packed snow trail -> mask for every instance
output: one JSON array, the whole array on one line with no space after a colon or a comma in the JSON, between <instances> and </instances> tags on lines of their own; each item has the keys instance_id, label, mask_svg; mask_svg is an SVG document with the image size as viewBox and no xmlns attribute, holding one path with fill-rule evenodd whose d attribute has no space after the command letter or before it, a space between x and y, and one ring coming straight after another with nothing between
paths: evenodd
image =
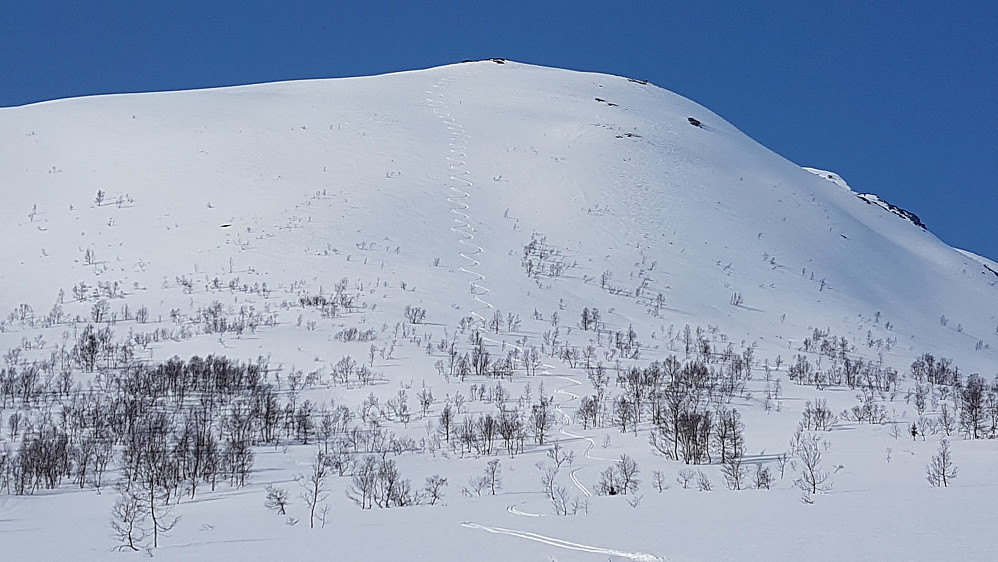
<instances>
[{"instance_id":1,"label":"packed snow trail","mask_svg":"<svg viewBox=\"0 0 998 562\"><path fill-rule=\"evenodd\" d=\"M481 530L496 534L504 534L543 543L548 545L577 551L614 556L640 561L659 561L663 558L649 554L623 551L576 543L525 531L520 531L498 527L492 527L470 522L463 522L462 527Z\"/></svg>"},{"instance_id":2,"label":"packed snow trail","mask_svg":"<svg viewBox=\"0 0 998 562\"><path fill-rule=\"evenodd\" d=\"M521 504L515 504L507 506L507 512L515 515L535 518L545 516L542 514L538 514L529 512L525 512L517 509L517 505Z\"/></svg>"},{"instance_id":3,"label":"packed snow trail","mask_svg":"<svg viewBox=\"0 0 998 562\"><path fill-rule=\"evenodd\" d=\"M571 418L563 409L559 403L556 407L556 411L563 416L563 422L564 426L559 430L560 434L575 439L581 439L587 441L588 445L584 453L585 458L591 460L610 460L597 457L592 457L591 452L595 445L595 441L591 438L570 432L566 427L571 424ZM592 492L577 478L577 473L586 467L580 466L573 469L569 475L572 482L586 497L592 497ZM570 397L570 401L579 399L578 395L566 390L567 386L557 389L557 393L566 395ZM583 384L569 376L558 375L558 377L563 379L576 386Z\"/></svg>"},{"instance_id":4,"label":"packed snow trail","mask_svg":"<svg viewBox=\"0 0 998 562\"><path fill-rule=\"evenodd\" d=\"M587 498L592 497L592 493L579 481L576 475L583 467L576 467L570 473L570 478L573 483ZM556 406L556 411L562 415L564 425L569 425L571 422L571 418L568 414L564 412L560 404ZM570 396L570 400L577 400L579 397L573 393L566 391L564 387L558 389L557 393L564 394ZM559 433L569 436L574 436L568 432L563 426ZM576 385L582 384L568 377L560 376ZM589 448L587 448L586 453L589 453Z\"/></svg>"},{"instance_id":5,"label":"packed snow trail","mask_svg":"<svg viewBox=\"0 0 998 562\"><path fill-rule=\"evenodd\" d=\"M609 459L601 457L592 456L591 451L595 448L596 444L592 438L570 432L566 429L562 427L560 433L574 439L582 439L588 442L588 446L584 453L585 458L592 460L597 460L611 462L615 462L615 459Z\"/></svg>"},{"instance_id":6,"label":"packed snow trail","mask_svg":"<svg viewBox=\"0 0 998 562\"><path fill-rule=\"evenodd\" d=\"M459 256L471 264L466 267L461 265L458 270L476 278L469 281L473 299L489 309L494 309L493 305L481 297L489 295L491 291L481 283L487 278L474 268L480 267L480 261L474 256L480 256L485 249L474 243L474 229L469 212L470 205L466 202L471 196L468 190L474 186L473 182L465 177L471 173L467 170L466 153L466 141L467 133L444 106L442 89L450 83L444 78L432 87L438 91L427 91L429 102L435 115L443 121L451 135L448 145L448 171L449 189L453 194L447 196L447 200L452 206L450 210L455 225L449 229L459 235L458 243L470 248L470 252L459 251ZM495 533L513 534L564 548L623 556L640 560L657 560L657 558L641 554L636 555L577 544L532 534L480 526L476 524L464 524ZM592 456L591 452L597 443L591 438L571 433L563 427L560 432L566 436L587 441L588 445L584 453L585 458L592 460L609 460ZM593 496L592 492L578 480L577 473L586 467L576 467L569 474L571 481L587 498ZM509 505L506 511L514 515L537 518L544 515L520 511L515 505ZM557 404L556 409L562 416L566 426L571 424L572 418ZM567 391L565 386L556 392L569 396L569 401L578 400L580 396ZM566 376L558 376L577 386L583 383ZM486 317L472 309L471 314L480 320L487 321ZM491 343L510 345L521 351L518 346L484 338ZM550 375L549 369L554 367L545 363L543 374ZM467 185L459 186L459 181Z\"/></svg>"},{"instance_id":7,"label":"packed snow trail","mask_svg":"<svg viewBox=\"0 0 998 562\"><path fill-rule=\"evenodd\" d=\"M459 243L474 249L469 253L459 252L460 256L471 263L471 268L480 266L480 261L473 257L484 253L484 248L473 243L475 230L471 223L468 211L470 207L464 200L470 198L470 193L456 186L454 182L463 182L467 184L466 188L470 188L475 184L464 177L470 173L466 168L465 153L466 147L461 142L466 133L464 129L443 106L443 92L437 92L437 99L427 98L427 101L434 105L433 110L436 115L441 118L451 133L447 157L449 173L448 178L452 182L448 188L458 196L448 196L447 201L453 205L450 211L454 216L454 221L458 225L450 227L452 231L460 234ZM473 298L490 309L494 308L492 304L481 297L492 292L480 283L486 279L483 274L462 266L459 271L475 276L476 280L470 281ZM608 460L592 456L591 451L595 446L594 439L573 434L562 428L561 433L567 436L586 440L589 444L584 454L586 458L593 460ZM592 497L592 492L578 480L577 474L583 467L577 467L571 471L570 478L574 485L587 497ZM536 517L541 515L518 511L515 506L508 506L507 511L516 515ZM571 418L557 405L556 410L563 415L565 425L571 424ZM579 395L565 391L563 387L558 392L569 396L574 400L579 400ZM433 86L439 90L448 84L448 80L442 80ZM574 385L582 384L572 378L560 376ZM473 315L484 321L487 318L472 310ZM485 339L493 343L501 343L487 338ZM544 364L548 368L553 366Z\"/></svg>"},{"instance_id":8,"label":"packed snow trail","mask_svg":"<svg viewBox=\"0 0 998 562\"><path fill-rule=\"evenodd\" d=\"M473 249L470 253L459 252L460 257L470 262L470 268L477 268L481 262L473 256L479 256L485 251L482 247L473 243L475 230L471 223L469 212L470 205L463 200L470 199L470 193L465 189L469 189L475 184L470 180L465 178L468 174L466 158L466 133L464 129L444 106L444 94L442 90L451 82L445 78L433 85L434 91L427 91L429 102L435 115L441 119L451 134L449 142L449 153L445 158L449 161L448 168L449 189L457 195L447 195L447 200L452 206L450 210L456 225L449 228L460 236L458 242ZM477 278L469 282L474 300L484 305L489 309L494 309L493 305L481 297L492 292L480 283L487 278L478 271L462 266L458 270ZM590 455L595 443L594 439L570 433L563 427L560 432L569 437L586 440L589 444L584 454L589 460L608 460ZM577 467L570 474L571 480L586 497L592 497L592 493L578 480L576 473L584 467ZM556 410L563 415L565 425L571 424L571 418L557 405ZM580 396L562 389L557 392L570 396L572 400L578 400ZM496 341L486 337L485 340L497 344L511 345L518 350L523 351L517 345ZM564 376L559 376L575 385L582 385L577 380ZM483 315L471 310L472 315L483 321L487 320ZM514 508L510 506L509 512L520 514ZM464 189L457 186L457 182L465 183ZM551 368L554 366L545 363L542 367ZM545 370L543 374L551 374Z\"/></svg>"},{"instance_id":9,"label":"packed snow trail","mask_svg":"<svg viewBox=\"0 0 998 562\"><path fill-rule=\"evenodd\" d=\"M464 200L470 198L470 193L466 190L474 186L473 182L465 178L469 173L466 167L466 147L460 143L467 134L464 129L443 106L443 92L436 92L436 100L432 97L426 99L433 107L433 112L442 119L451 135L449 143L449 153L445 158L449 161L448 168L449 189L457 195L448 195L447 200L452 206L450 211L456 224L449 229L460 236L458 242L473 249L471 253L459 252L459 255L470 263L470 267L475 268L480 265L480 261L474 257L482 254L485 249L473 243L475 230L472 225L468 211L470 207ZM477 277L470 282L473 299L483 304L489 309L494 308L492 304L481 297L492 292L480 283L486 279L484 275L461 265L459 271ZM570 472L570 478L577 488L587 497L592 497L592 493L578 480L576 473L583 467L579 467ZM510 514L528 517L542 517L543 515L520 511L513 504L506 508ZM564 416L565 424L571 424L571 418L558 406L556 410ZM445 78L433 86L438 90L450 83ZM589 446L586 451L587 459L595 442L587 438ZM485 322L487 318L472 310L471 314ZM578 400L578 396L560 389L559 392L569 395L573 399ZM576 385L582 384L568 377L561 377ZM468 185L463 189L457 186L455 182L463 182ZM507 344L520 351L523 350L514 344ZM506 343L484 338L491 343ZM554 366L544 363L543 368L551 368ZM428 90L427 94L432 96L434 92ZM569 435L563 428L562 433ZM547 370L543 374L551 374Z\"/></svg>"},{"instance_id":10,"label":"packed snow trail","mask_svg":"<svg viewBox=\"0 0 998 562\"><path fill-rule=\"evenodd\" d=\"M584 453L585 458L592 460L597 460L613 462L615 459L608 459L600 457L596 457L592 456L591 451L596 445L595 441L589 437L573 433L563 427L560 431L561 434L574 439L581 439L588 442L588 446ZM571 396L573 400L578 400L579 396L566 390L564 386L556 392ZM572 419L563 411L559 405L555 407L565 418L565 425L569 425ZM559 378L566 380L575 385L582 385L579 381L567 376L560 375ZM583 490L589 495L587 491Z\"/></svg>"},{"instance_id":11,"label":"packed snow trail","mask_svg":"<svg viewBox=\"0 0 998 562\"><path fill-rule=\"evenodd\" d=\"M482 254L485 250L473 242L475 229L472 225L468 211L470 206L462 200L470 198L470 193L465 189L469 189L475 184L463 176L470 175L465 162L466 139L467 135L464 129L443 106L443 92L438 92L436 99L426 98L433 106L433 113L443 121L451 135L449 140L448 169L449 189L456 195L448 195L447 200L452 206L450 212L456 225L449 228L460 236L458 242L472 249L470 253L459 251L460 257L471 263L468 267L460 266L459 271L477 278L469 281L473 299L489 309L494 308L492 304L481 297L492 292L480 283L487 278L477 271L469 268L477 268L481 262L474 257ZM450 83L446 78L433 85L438 90ZM471 314L481 320L486 320L485 316L471 310ZM465 183L464 189L458 187L457 182ZM433 92L428 92L432 96Z\"/></svg>"},{"instance_id":12,"label":"packed snow trail","mask_svg":"<svg viewBox=\"0 0 998 562\"><path fill-rule=\"evenodd\" d=\"M583 467L577 467L570 472L570 478L577 488L581 490L586 497L592 497L592 493L577 479L576 473L580 471Z\"/></svg>"}]
</instances>

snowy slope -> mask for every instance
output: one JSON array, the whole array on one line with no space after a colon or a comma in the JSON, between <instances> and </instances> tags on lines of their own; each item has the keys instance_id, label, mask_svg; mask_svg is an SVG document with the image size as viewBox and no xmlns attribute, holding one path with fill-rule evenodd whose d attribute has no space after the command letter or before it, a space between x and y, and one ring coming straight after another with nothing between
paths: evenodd
<instances>
[{"instance_id":1,"label":"snowy slope","mask_svg":"<svg viewBox=\"0 0 998 562\"><path fill-rule=\"evenodd\" d=\"M509 64L476 63L384 77L277 84L194 92L112 96L44 103L0 112L8 136L2 172L10 202L2 210L5 236L19 241L4 248L3 307L26 302L41 310L70 282L97 280L92 268L80 267L86 249L93 249L103 279L152 286L181 272L217 274L228 270L229 262L270 272L278 270L288 247L296 248L312 282L333 264L314 257L329 244L344 254L365 240L401 247L399 260L424 266L438 256L450 269L464 264L452 258L457 248L449 215L448 166L460 157L472 183L472 218L488 246L481 272L504 278L509 298L516 298L529 282L517 274L520 250L534 231L581 259L573 275L594 277L610 270L627 290L638 284L633 263L658 261L651 287L664 294L669 307L709 322L759 327L785 313L792 324L821 326L877 311L914 337L946 314L980 337L993 335L993 309L969 303L995 302L986 270L925 233L805 172L761 147L701 107L658 88L617 78ZM124 195L135 202L94 208L93 197L100 188L112 199ZM740 292L755 314L729 309L731 292ZM899 342L920 350L947 333L938 329L923 342ZM442 275L432 281L450 288L461 276ZM582 286L564 288L586 299L595 295ZM707 127L699 130L685 120L695 114ZM385 274L401 275L402 264Z\"/></svg>"},{"instance_id":2,"label":"snowy slope","mask_svg":"<svg viewBox=\"0 0 998 562\"><path fill-rule=\"evenodd\" d=\"M815 327L854 341L857 355L904 371L924 352L955 359L962 371L994 376L998 339L998 278L987 261L953 249L907 220L858 198L838 176L799 167L766 149L708 110L656 86L620 77L484 61L376 77L279 83L199 91L103 96L0 109L0 180L6 201L0 208L0 310L6 320L0 342L3 350L43 337L26 355L40 357L84 326L101 297L109 303L118 336L148 329L126 315L146 306L151 324L177 330L202 307L218 301L229 314L258 313L264 324L251 335L192 333L142 348L144 361L215 353L246 360L269 355L271 367L325 373L348 352L364 364L369 344L345 344L333 337L344 326L378 331L377 348L399 347L371 363L387 380L374 391L387 400L403 383L434 386L437 412L444 398L471 384L442 380L422 347L457 333L461 318L517 314L523 326L489 337L495 351L541 345L557 311L563 340L583 347L593 336L576 325L583 307L598 307L609 330L634 329L642 343L640 365L682 351L678 336L685 325L713 330L716 345L756 346L756 358L789 362ZM158 555L181 559L319 555L340 544L353 557L441 558L525 559L655 555L663 558L776 557L839 557L843 534L864 549L849 558L924 558L955 543L938 535L911 536L915 522L852 517L859 506L879 505L930 522L938 504L979 514L942 525L941 534L969 527L967 558L985 555L986 539L972 532L994 522L994 516L978 512L982 495L967 486L944 496L924 483L924 468L935 442L896 442L885 427L862 426L831 438L845 470L827 502L803 505L789 478L771 492L651 491L652 468L674 473L683 465L653 455L646 434L630 437L610 427L586 432L573 420L558 427L575 449L580 482L563 479L578 494L624 451L643 463L645 501L637 508L598 497L589 516L552 517L536 482L543 448L506 461L508 497L463 498L458 489L485 461L425 454L399 457L416 482L431 473L452 474L447 506L361 511L343 497L344 478L333 485L332 530L283 525L262 507L264 484L290 481L309 462L311 447L261 448L252 487L177 506L184 518ZM85 552L87 557L111 557L105 522L113 497L70 488L25 498L0 494L0 528L27 557L54 509L56 525L84 529L63 544L46 544L43 558ZM762 460L786 447L804 403L819 391L784 382L786 410L763 412L761 383L744 402L749 449ZM590 388L585 373L546 357L546 386L570 416ZM300 295L330 294L344 277L362 305L346 317L326 318L298 305ZM993 451L970 441L955 443L967 485L994 486ZM371 390L330 387L314 396L357 407ZM425 308L427 320L407 339L397 328L406 306ZM721 539L703 530L703 520L739 528ZM852 391L831 395L836 412L856 404ZM916 415L899 397L889 407L900 421ZM582 433L614 444L590 454ZM815 517L815 529L789 531L803 517ZM525 251L531 240L543 241L545 256ZM885 464L884 447L893 447L900 458ZM425 420L403 428L420 436ZM527 377L510 384L518 396ZM26 303L30 313L6 315Z\"/></svg>"}]
</instances>

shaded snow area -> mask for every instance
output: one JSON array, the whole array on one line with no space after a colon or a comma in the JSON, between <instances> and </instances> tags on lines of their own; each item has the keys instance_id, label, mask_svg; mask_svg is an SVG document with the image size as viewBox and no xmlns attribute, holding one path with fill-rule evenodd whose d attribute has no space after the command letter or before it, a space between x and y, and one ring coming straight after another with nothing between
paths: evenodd
<instances>
[{"instance_id":1,"label":"shaded snow area","mask_svg":"<svg viewBox=\"0 0 998 562\"><path fill-rule=\"evenodd\" d=\"M861 193L856 195L861 200L869 204L878 206L908 221L924 230L926 227L921 221L918 216L911 212L883 200L878 195L867 193ZM821 177L848 191L853 192L852 188L838 175L832 172L812 168L804 167L804 169Z\"/></svg>"},{"instance_id":2,"label":"shaded snow area","mask_svg":"<svg viewBox=\"0 0 998 562\"><path fill-rule=\"evenodd\" d=\"M808 172L769 151L694 102L642 81L490 60L376 77L279 83L199 91L91 97L0 109L0 238L0 529L3 560L238 559L460 560L983 559L992 556L998 479L996 357L998 346L998 276L994 262L952 249L887 206L857 197L837 175Z\"/></svg>"},{"instance_id":3,"label":"shaded snow area","mask_svg":"<svg viewBox=\"0 0 998 562\"><path fill-rule=\"evenodd\" d=\"M857 197L870 204L878 206L897 215L924 230L926 227L921 221L918 216L911 212L883 200L878 196L874 194L858 194Z\"/></svg>"},{"instance_id":4,"label":"shaded snow area","mask_svg":"<svg viewBox=\"0 0 998 562\"><path fill-rule=\"evenodd\" d=\"M998 277L998 262L983 257L968 251L958 249L959 252L974 261L980 264L989 272Z\"/></svg>"}]
</instances>

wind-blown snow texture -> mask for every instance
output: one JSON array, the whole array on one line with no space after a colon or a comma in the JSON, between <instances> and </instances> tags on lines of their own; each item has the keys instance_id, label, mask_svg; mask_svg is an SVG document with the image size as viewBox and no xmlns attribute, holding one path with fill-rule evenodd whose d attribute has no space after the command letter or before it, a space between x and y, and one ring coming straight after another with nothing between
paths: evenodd
<instances>
[{"instance_id":1,"label":"wind-blown snow texture","mask_svg":"<svg viewBox=\"0 0 998 562\"><path fill-rule=\"evenodd\" d=\"M213 353L243 360L269 355L271 368L324 372L348 353L363 364L370 344L342 343L333 337L343 326L377 330L379 350L392 341L407 305L427 309L417 336L453 336L461 318L491 319L496 310L520 315L522 328L488 336L493 350L539 346L557 311L563 340L583 347L594 335L577 327L583 307L599 307L609 330L634 329L643 345L636 366L683 352L678 338L683 325L713 327L717 346L756 347L756 382L736 405L744 416L750 462L765 463L787 449L806 399L826 398L836 413L857 403L853 392L793 385L784 370L814 327L851 339L858 355L906 371L925 352L952 358L962 371L995 375L997 274L984 260L955 250L890 210L864 202L837 176L808 171L776 155L698 104L650 84L619 77L484 61L376 77L290 82L199 91L91 97L0 110L0 237L0 312L26 304L43 317L63 290L65 313L82 321L43 328L9 320L0 336L4 351L41 335L38 356L85 325L94 301L75 302L73 286L117 283L123 298L110 298L117 335L179 325L171 317L217 301L232 312L246 307L276 320L251 335L201 334L159 342L138 353L149 361ZM183 518L155 554L170 559L388 559L477 559L984 558L991 554L997 455L992 442L953 440L960 476L949 489L929 488L923 473L940 437L896 440L885 425L841 423L830 433L825 468L834 472L834 488L807 506L788 475L771 490L728 491L716 465L704 468L716 483L711 493L682 488L673 481L682 464L654 454L643 425L637 436L610 427L584 430L571 416L591 387L584 371L545 356L543 374L514 376L512 395L542 382L564 416L553 434L575 452L575 464L558 478L577 497L588 497L601 471L625 451L640 462L643 499L634 509L620 497L592 497L588 514L556 518L538 483L546 445L503 460L506 483L499 496L464 498L458 490L487 460L438 453L404 454L397 462L415 484L434 472L450 478L445 505L361 511L343 495L349 478L332 479L329 520L324 529L288 525L263 507L265 484L277 482L298 494L292 475L307 471L313 447L259 448L250 486L204 494L174 508ZM118 558L106 524L115 494L66 485L29 496L0 495L4 559ZM433 387L433 418L444 400L476 381L443 380L421 345L399 336L395 352L372 362L386 380L372 391L388 399L404 384ZM358 291L364 307L344 317L323 318L297 305L299 292L326 293L344 276ZM527 276L523 251L533 238L558 253L558 275ZM764 411L761 362L783 359L783 406ZM335 387L314 391L317 400L357 406L373 389ZM905 427L918 416L901 394L884 406ZM151 328L123 319L123 304L148 308ZM652 470L665 471L673 488L660 494L651 489ZM421 419L405 428L417 438L427 432ZM268 287L269 292L229 290L231 284ZM288 513L307 518L300 499Z\"/></svg>"}]
</instances>

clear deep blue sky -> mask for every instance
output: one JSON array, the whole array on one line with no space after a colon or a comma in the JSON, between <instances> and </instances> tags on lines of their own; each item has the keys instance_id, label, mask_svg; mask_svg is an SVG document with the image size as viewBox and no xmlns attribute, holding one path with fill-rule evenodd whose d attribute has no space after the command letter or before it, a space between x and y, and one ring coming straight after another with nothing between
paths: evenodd
<instances>
[{"instance_id":1,"label":"clear deep blue sky","mask_svg":"<svg viewBox=\"0 0 998 562\"><path fill-rule=\"evenodd\" d=\"M763 144L796 163L837 171L858 191L870 191L919 215L931 231L948 243L998 260L998 3L989 0L940 2L935 0L807 2L795 1L588 1L340 2L266 1L0 0L0 107L89 94L198 88L289 79L364 75L434 66L469 59L500 57L542 65L603 72L648 80L708 107Z\"/></svg>"}]
</instances>

